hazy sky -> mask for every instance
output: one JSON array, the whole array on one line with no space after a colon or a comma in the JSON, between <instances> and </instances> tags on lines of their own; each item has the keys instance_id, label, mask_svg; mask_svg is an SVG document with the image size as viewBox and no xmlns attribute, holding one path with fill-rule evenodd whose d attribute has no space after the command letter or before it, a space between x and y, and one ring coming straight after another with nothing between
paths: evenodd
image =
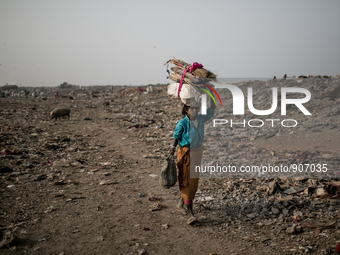
<instances>
[{"instance_id":1,"label":"hazy sky","mask_svg":"<svg viewBox=\"0 0 340 255\"><path fill-rule=\"evenodd\" d=\"M289 76L303 74L340 75L340 35L339 31L340 19L340 0L334 0L286 0L282 1L246 0L195 1L127 0L123 1L113 0L0 0L0 85L13 84L24 86L56 86L63 82L80 85L145 85L151 83L167 83L166 67L162 65L170 58L175 57L190 63L199 62L222 78L230 77L282 77L286 72Z\"/></svg>"}]
</instances>

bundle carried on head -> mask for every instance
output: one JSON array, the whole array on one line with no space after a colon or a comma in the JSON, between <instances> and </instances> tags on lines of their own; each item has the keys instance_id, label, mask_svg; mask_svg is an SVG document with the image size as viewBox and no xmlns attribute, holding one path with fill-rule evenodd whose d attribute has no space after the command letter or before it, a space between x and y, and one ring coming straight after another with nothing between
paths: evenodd
<instances>
[{"instance_id":1,"label":"bundle carried on head","mask_svg":"<svg viewBox=\"0 0 340 255\"><path fill-rule=\"evenodd\" d=\"M171 63L175 65L175 66L171 68L172 73L168 70L169 78L175 82L169 85L167 93L175 97L181 98L182 102L187 105L191 104L196 103L200 100L202 91L201 92L200 88L205 88L205 85L199 85L199 81L205 79L210 78L215 79L217 76L210 71L206 69L204 69L202 64L195 62L192 65L181 60L177 59L171 59L164 64L165 65ZM193 81L195 81L193 86Z\"/></svg>"},{"instance_id":2,"label":"bundle carried on head","mask_svg":"<svg viewBox=\"0 0 340 255\"><path fill-rule=\"evenodd\" d=\"M185 72L185 78L189 78L186 81L187 84L190 84L190 78L216 78L217 76L210 71L206 69L203 68L203 65L196 62L195 61L192 65L181 60L177 59L171 59L164 64L166 64L171 63L175 65L175 67L170 67L173 72L170 76L169 78L174 81L176 82L178 81L178 77L180 77L179 82L181 78L184 72Z\"/></svg>"}]
</instances>

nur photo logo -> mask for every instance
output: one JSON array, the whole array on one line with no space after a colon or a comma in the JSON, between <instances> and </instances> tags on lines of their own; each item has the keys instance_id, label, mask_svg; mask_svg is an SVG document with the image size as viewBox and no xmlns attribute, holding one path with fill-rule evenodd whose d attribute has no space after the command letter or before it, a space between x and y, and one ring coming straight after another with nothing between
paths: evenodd
<instances>
[{"instance_id":1,"label":"nur photo logo","mask_svg":"<svg viewBox=\"0 0 340 255\"><path fill-rule=\"evenodd\" d=\"M280 105L281 111L281 116L287 116L287 105L294 105L305 115L312 115L303 104L309 102L311 98L311 94L310 91L304 88L288 87L283 87L280 89L281 101ZM292 119L286 119L281 121L280 119L267 119L263 120L259 119L253 119L246 122L245 118L242 122L233 122L233 120L219 119L213 119L213 126L226 124L230 123L231 127L237 125L241 125L245 127L247 123L249 127L262 127L265 122L270 122L273 128L275 122L280 121L283 127L294 127L298 124L296 120ZM236 85L219 83L215 83L215 89L228 89L232 96L232 115L245 115L245 96L242 90L238 87ZM270 88L272 97L270 101L272 106L269 109L261 110L255 108L253 100L253 87L247 87L247 102L248 110L253 114L259 116L267 116L273 114L277 109L279 100L277 87ZM200 83L206 87L211 90L210 91L204 88L199 88L207 93L201 95L201 115L207 115L207 94L211 97L216 105L217 105L216 101L211 91L216 95L222 107L222 101L219 95L213 87L205 83ZM292 93L302 95L297 98L287 98L287 95Z\"/></svg>"},{"instance_id":2,"label":"nur photo logo","mask_svg":"<svg viewBox=\"0 0 340 255\"><path fill-rule=\"evenodd\" d=\"M303 105L303 103L307 103L311 98L311 93L307 89L303 88L285 87L287 88L281 88L281 115L286 115L286 105L291 104L295 105L306 115L312 115ZM231 92L233 99L233 115L244 115L244 106L245 100L244 95L241 89L234 85L230 84L216 84L215 87L218 88L227 88ZM267 110L258 110L254 108L253 101L253 90L249 86L247 95L248 103L248 108L250 112L256 115L269 115L275 112L277 108L278 100L278 87L272 87L273 102L271 108ZM306 94L304 98L287 99L287 93L299 93ZM206 114L207 104L206 94L202 94L202 99L201 103L202 109L202 114ZM216 94L222 106L222 102L216 90L207 84L202 84L206 86ZM216 101L211 93L207 89L199 88L206 92L214 101L217 106Z\"/></svg>"}]
</instances>

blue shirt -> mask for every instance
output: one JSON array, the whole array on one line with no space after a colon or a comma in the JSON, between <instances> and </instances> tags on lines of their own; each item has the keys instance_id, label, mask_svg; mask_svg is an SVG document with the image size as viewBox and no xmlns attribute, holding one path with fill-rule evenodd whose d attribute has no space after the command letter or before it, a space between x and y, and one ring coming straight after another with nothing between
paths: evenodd
<instances>
[{"instance_id":1,"label":"blue shirt","mask_svg":"<svg viewBox=\"0 0 340 255\"><path fill-rule=\"evenodd\" d=\"M198 123L198 128L195 127L187 116L184 118L178 121L173 136L175 139L179 141L179 145L182 147L196 148L201 146L203 142L204 138L204 123L213 117L215 111L208 107L207 111L207 115L203 115L199 114L197 117Z\"/></svg>"}]
</instances>

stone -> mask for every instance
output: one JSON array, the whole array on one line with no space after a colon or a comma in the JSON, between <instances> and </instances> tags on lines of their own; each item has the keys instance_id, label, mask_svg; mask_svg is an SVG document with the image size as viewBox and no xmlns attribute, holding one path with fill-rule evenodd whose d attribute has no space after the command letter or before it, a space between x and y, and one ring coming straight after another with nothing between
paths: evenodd
<instances>
[{"instance_id":1,"label":"stone","mask_svg":"<svg viewBox=\"0 0 340 255\"><path fill-rule=\"evenodd\" d=\"M293 214L294 217L303 216L303 213L300 211L294 211Z\"/></svg>"},{"instance_id":2,"label":"stone","mask_svg":"<svg viewBox=\"0 0 340 255\"><path fill-rule=\"evenodd\" d=\"M274 207L272 207L272 212L275 216L276 215L280 213L280 210Z\"/></svg>"},{"instance_id":3,"label":"stone","mask_svg":"<svg viewBox=\"0 0 340 255\"><path fill-rule=\"evenodd\" d=\"M282 210L282 213L284 217L285 217L289 215L289 210L285 208L285 209Z\"/></svg>"},{"instance_id":4,"label":"stone","mask_svg":"<svg viewBox=\"0 0 340 255\"><path fill-rule=\"evenodd\" d=\"M281 214L278 218L279 223L280 222L283 222L283 215Z\"/></svg>"},{"instance_id":5,"label":"stone","mask_svg":"<svg viewBox=\"0 0 340 255\"><path fill-rule=\"evenodd\" d=\"M272 181L274 182L269 183L267 190L267 194L270 196L274 195L276 193L280 186L279 185L276 181Z\"/></svg>"},{"instance_id":6,"label":"stone","mask_svg":"<svg viewBox=\"0 0 340 255\"><path fill-rule=\"evenodd\" d=\"M327 197L327 194L325 190L323 189L325 188L317 188L315 194L318 196L323 197Z\"/></svg>"},{"instance_id":7,"label":"stone","mask_svg":"<svg viewBox=\"0 0 340 255\"><path fill-rule=\"evenodd\" d=\"M227 186L227 190L231 192L234 191L234 185L231 183L230 182Z\"/></svg>"},{"instance_id":8,"label":"stone","mask_svg":"<svg viewBox=\"0 0 340 255\"><path fill-rule=\"evenodd\" d=\"M104 180L100 182L99 185L106 185L117 184L119 183L113 180Z\"/></svg>"},{"instance_id":9,"label":"stone","mask_svg":"<svg viewBox=\"0 0 340 255\"><path fill-rule=\"evenodd\" d=\"M166 229L170 228L169 227L169 225L167 224L162 224L162 227Z\"/></svg>"},{"instance_id":10,"label":"stone","mask_svg":"<svg viewBox=\"0 0 340 255\"><path fill-rule=\"evenodd\" d=\"M296 225L295 224L292 226L287 228L286 231L287 234L296 234Z\"/></svg>"},{"instance_id":11,"label":"stone","mask_svg":"<svg viewBox=\"0 0 340 255\"><path fill-rule=\"evenodd\" d=\"M145 254L146 253L145 249L140 249L142 250L138 250L138 254L141 255Z\"/></svg>"},{"instance_id":12,"label":"stone","mask_svg":"<svg viewBox=\"0 0 340 255\"><path fill-rule=\"evenodd\" d=\"M251 219L255 218L256 216L256 214L254 213L250 213L252 214L247 214L246 216Z\"/></svg>"}]
</instances>

